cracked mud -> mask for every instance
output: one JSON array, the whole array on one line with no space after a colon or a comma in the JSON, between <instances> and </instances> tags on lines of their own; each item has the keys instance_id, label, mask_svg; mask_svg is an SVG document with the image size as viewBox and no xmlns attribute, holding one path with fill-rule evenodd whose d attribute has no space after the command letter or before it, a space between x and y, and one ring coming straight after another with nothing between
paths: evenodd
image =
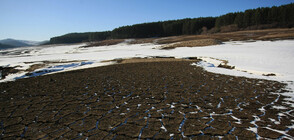
<instances>
[{"instance_id":1,"label":"cracked mud","mask_svg":"<svg viewBox=\"0 0 294 140\"><path fill-rule=\"evenodd\" d=\"M19 80L0 84L0 139L53 139L57 138L74 139L177 139L185 138L198 139L216 139L223 138L227 139L286 138L293 138L294 132L292 128L294 111L290 105L284 103L285 97L281 94L285 85L279 82L221 75L207 72L199 67L191 66L192 61L183 61L181 62L156 62L121 64L75 71Z\"/></svg>"}]
</instances>

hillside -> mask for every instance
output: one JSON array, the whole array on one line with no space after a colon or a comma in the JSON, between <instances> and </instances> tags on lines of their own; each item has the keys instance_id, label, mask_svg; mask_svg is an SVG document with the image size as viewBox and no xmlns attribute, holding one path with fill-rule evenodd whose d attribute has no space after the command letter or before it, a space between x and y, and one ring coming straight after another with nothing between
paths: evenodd
<instances>
[{"instance_id":1,"label":"hillside","mask_svg":"<svg viewBox=\"0 0 294 140\"><path fill-rule=\"evenodd\" d=\"M32 46L36 44L36 42L19 40L11 39L3 39L5 40L0 40L0 43L8 45L17 47Z\"/></svg>"},{"instance_id":2,"label":"hillside","mask_svg":"<svg viewBox=\"0 0 294 140\"><path fill-rule=\"evenodd\" d=\"M0 50L3 49L14 48L16 46L14 46L3 44L0 43Z\"/></svg>"},{"instance_id":3,"label":"hillside","mask_svg":"<svg viewBox=\"0 0 294 140\"><path fill-rule=\"evenodd\" d=\"M127 26L123 26L115 29L111 31L97 32L76 33L72 33L56 37L50 38L50 44L75 43L97 41L108 39L115 39L138 38L147 38L162 37L182 35L191 35L208 34L212 34L222 32L242 31L247 30L265 29L278 28L290 28L294 26L294 5L292 2L291 4L279 6L279 7L274 6L270 8L269 7L253 9L249 9L243 12L238 12L225 14L218 17L211 17L189 18L177 20L162 21L156 22L138 24Z\"/></svg>"},{"instance_id":4,"label":"hillside","mask_svg":"<svg viewBox=\"0 0 294 140\"><path fill-rule=\"evenodd\" d=\"M8 39L2 39L4 40L0 40L0 49L6 49L10 48L23 47L31 46L42 45L48 43L48 41L30 41L24 40Z\"/></svg>"}]
</instances>

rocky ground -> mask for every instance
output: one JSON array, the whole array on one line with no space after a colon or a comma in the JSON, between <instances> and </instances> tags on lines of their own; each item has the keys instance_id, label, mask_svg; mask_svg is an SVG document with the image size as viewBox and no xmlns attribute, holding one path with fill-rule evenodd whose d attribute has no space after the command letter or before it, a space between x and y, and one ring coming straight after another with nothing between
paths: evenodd
<instances>
[{"instance_id":1,"label":"rocky ground","mask_svg":"<svg viewBox=\"0 0 294 140\"><path fill-rule=\"evenodd\" d=\"M0 84L0 139L122 139L179 139L183 138L200 139L216 139L223 138L228 139L287 138L294 138L294 129L292 129L294 117L293 107L283 103L285 97L281 94L285 85L279 82L222 75L206 72L202 68L190 65L192 61L169 61L167 62L148 62L120 64L61 73L20 80Z\"/></svg>"}]
</instances>

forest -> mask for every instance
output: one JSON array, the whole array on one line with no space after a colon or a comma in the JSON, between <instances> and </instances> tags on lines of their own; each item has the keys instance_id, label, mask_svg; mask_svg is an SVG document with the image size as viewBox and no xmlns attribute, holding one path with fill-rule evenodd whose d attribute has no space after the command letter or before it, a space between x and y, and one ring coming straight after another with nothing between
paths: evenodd
<instances>
[{"instance_id":1,"label":"forest","mask_svg":"<svg viewBox=\"0 0 294 140\"><path fill-rule=\"evenodd\" d=\"M249 9L243 12L238 12L230 13L216 17L211 17L189 18L177 20L162 21L156 22L138 24L126 26L118 27L111 31L97 32L75 33L70 33L65 35L54 37L50 39L50 44L74 43L98 41L109 39L141 38L162 37L182 35L195 35L209 33L225 32L229 32L243 30L267 29L270 28L292 28L294 25L294 3L283 5L278 7L274 6L270 8L271 7L266 7L254 9Z\"/></svg>"}]
</instances>

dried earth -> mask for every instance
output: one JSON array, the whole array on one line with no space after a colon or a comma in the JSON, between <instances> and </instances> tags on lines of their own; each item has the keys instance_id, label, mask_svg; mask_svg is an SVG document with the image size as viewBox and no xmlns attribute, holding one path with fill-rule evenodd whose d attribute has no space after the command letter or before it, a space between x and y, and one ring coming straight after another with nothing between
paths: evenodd
<instances>
[{"instance_id":1,"label":"dried earth","mask_svg":"<svg viewBox=\"0 0 294 140\"><path fill-rule=\"evenodd\" d=\"M294 138L293 122L294 108L284 102L285 97L281 93L285 92L285 84L273 81L229 76L207 72L199 67L191 66L192 60L188 61L145 62L119 64L54 74L25 79L20 79L13 82L0 83L0 139L129 139L179 139L183 138L200 139L245 139L268 138L272 139L283 138Z\"/></svg>"}]
</instances>

